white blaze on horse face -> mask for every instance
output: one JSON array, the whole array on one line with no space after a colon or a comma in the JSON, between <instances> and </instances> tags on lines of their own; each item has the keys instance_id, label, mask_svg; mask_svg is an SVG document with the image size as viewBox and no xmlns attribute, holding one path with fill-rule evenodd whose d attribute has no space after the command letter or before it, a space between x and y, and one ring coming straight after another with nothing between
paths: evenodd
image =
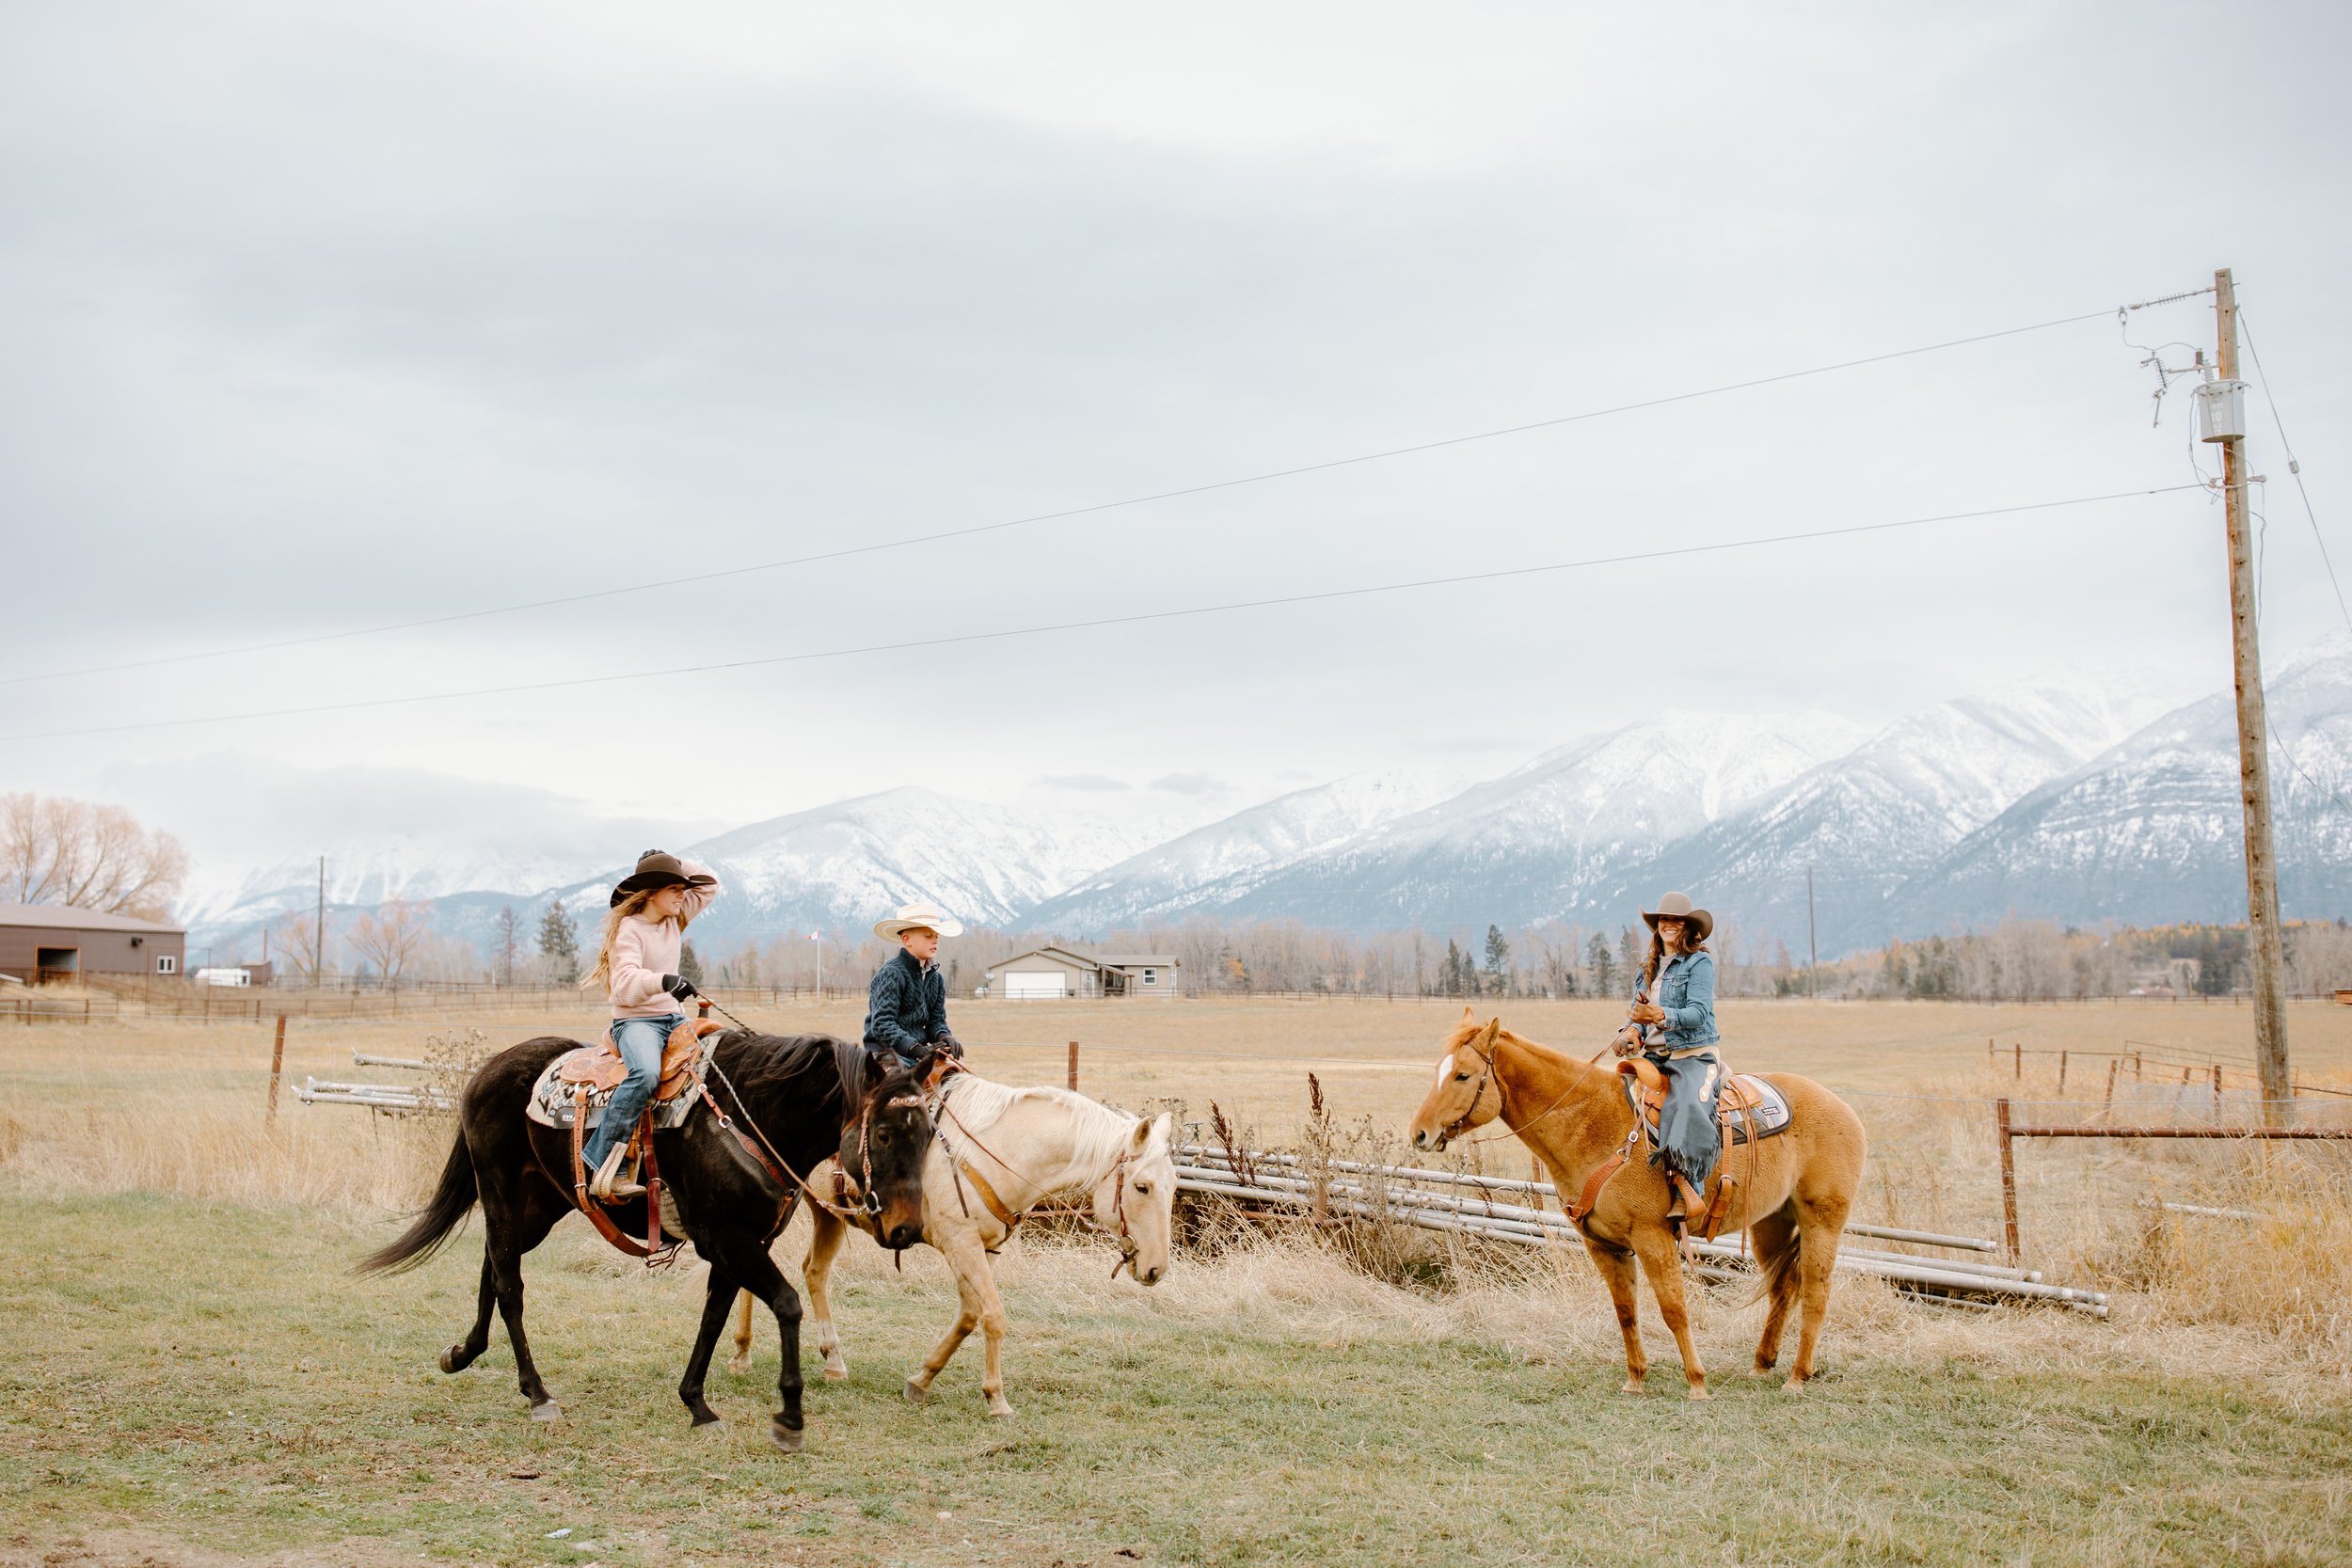
<instances>
[{"instance_id":1,"label":"white blaze on horse face","mask_svg":"<svg viewBox=\"0 0 2352 1568\"><path fill-rule=\"evenodd\" d=\"M1450 1052L1438 1065L1436 1076L1436 1083L1441 1085L1452 1072L1455 1062L1455 1055Z\"/></svg>"}]
</instances>

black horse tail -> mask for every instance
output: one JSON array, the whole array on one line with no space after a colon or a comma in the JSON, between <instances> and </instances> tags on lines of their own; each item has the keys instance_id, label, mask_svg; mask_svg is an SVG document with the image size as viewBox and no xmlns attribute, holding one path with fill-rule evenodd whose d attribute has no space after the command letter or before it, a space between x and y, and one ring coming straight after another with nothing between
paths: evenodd
<instances>
[{"instance_id":1,"label":"black horse tail","mask_svg":"<svg viewBox=\"0 0 2352 1568\"><path fill-rule=\"evenodd\" d=\"M356 1268L362 1273L399 1271L417 1266L431 1257L464 1220L478 1200L477 1176L462 1128L455 1139L433 1196L406 1231L387 1245L362 1259Z\"/></svg>"}]
</instances>

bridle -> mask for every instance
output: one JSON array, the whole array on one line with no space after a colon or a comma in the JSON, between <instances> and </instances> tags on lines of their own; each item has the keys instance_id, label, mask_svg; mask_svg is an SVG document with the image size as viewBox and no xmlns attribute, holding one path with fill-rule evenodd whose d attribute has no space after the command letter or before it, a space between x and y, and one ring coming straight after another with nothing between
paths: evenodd
<instances>
[{"instance_id":1,"label":"bridle","mask_svg":"<svg viewBox=\"0 0 2352 1568\"><path fill-rule=\"evenodd\" d=\"M1439 1130L1438 1148L1440 1153L1448 1144L1470 1126L1494 1071L1494 1053L1480 1053L1483 1068L1471 1099L1462 1115ZM1503 1093L1499 1082L1496 1086L1500 1101ZM1502 1115L1506 1107L1499 1102L1498 1115Z\"/></svg>"}]
</instances>

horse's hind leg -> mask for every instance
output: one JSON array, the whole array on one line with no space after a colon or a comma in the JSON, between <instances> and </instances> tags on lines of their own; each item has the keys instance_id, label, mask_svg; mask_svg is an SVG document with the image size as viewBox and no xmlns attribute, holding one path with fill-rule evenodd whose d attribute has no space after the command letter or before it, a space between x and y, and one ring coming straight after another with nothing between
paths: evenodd
<instances>
[{"instance_id":1,"label":"horse's hind leg","mask_svg":"<svg viewBox=\"0 0 2352 1568\"><path fill-rule=\"evenodd\" d=\"M829 1290L830 1275L849 1229L845 1221L812 1204L813 1231L803 1268L803 1283L808 1293L815 1346L823 1357L822 1376L831 1381L846 1380L849 1371L834 1320Z\"/></svg>"},{"instance_id":2,"label":"horse's hind leg","mask_svg":"<svg viewBox=\"0 0 2352 1568\"><path fill-rule=\"evenodd\" d=\"M678 1389L679 1396L688 1408L694 1427L699 1430L714 1427L721 1419L705 1400L706 1378L718 1338L740 1289L732 1276L714 1260L709 1269L706 1284L706 1298L695 1341Z\"/></svg>"},{"instance_id":3,"label":"horse's hind leg","mask_svg":"<svg viewBox=\"0 0 2352 1568\"><path fill-rule=\"evenodd\" d=\"M1825 1323L1832 1275L1850 1205L1847 1196L1839 1194L1813 1201L1799 1200L1798 1294L1803 1307L1797 1356L1785 1386L1799 1389L1814 1375L1816 1346Z\"/></svg>"},{"instance_id":4,"label":"horse's hind leg","mask_svg":"<svg viewBox=\"0 0 2352 1568\"><path fill-rule=\"evenodd\" d=\"M1755 1355L1755 1370L1759 1374L1771 1371L1777 1362L1787 1319L1799 1295L1800 1273L1796 1258L1789 1255L1798 1247L1798 1224L1792 1212L1787 1209L1758 1218L1749 1227L1749 1235L1770 1302Z\"/></svg>"},{"instance_id":5,"label":"horse's hind leg","mask_svg":"<svg viewBox=\"0 0 2352 1568\"><path fill-rule=\"evenodd\" d=\"M485 1183L483 1197L488 1238L485 1258L497 1301L516 1358L518 1386L531 1406L532 1418L543 1421L561 1420L563 1413L537 1373L523 1325L523 1283L520 1265L523 1255L539 1244L566 1209L543 1183L528 1186L518 1202L507 1186Z\"/></svg>"},{"instance_id":6,"label":"horse's hind leg","mask_svg":"<svg viewBox=\"0 0 2352 1568\"><path fill-rule=\"evenodd\" d=\"M467 1369L487 1349L491 1320L497 1309L497 1276L490 1254L490 1244L485 1241L480 1281L476 1322L464 1339L446 1348L438 1358L439 1369L445 1373L455 1373Z\"/></svg>"},{"instance_id":7,"label":"horse's hind leg","mask_svg":"<svg viewBox=\"0 0 2352 1568\"><path fill-rule=\"evenodd\" d=\"M1633 1254L1586 1237L1587 1250L1610 1292L1625 1346L1628 1376L1623 1391L1629 1394L1641 1394L1646 1370L1646 1358L1639 1328Z\"/></svg>"},{"instance_id":8,"label":"horse's hind leg","mask_svg":"<svg viewBox=\"0 0 2352 1568\"><path fill-rule=\"evenodd\" d=\"M1706 1373L1691 1333L1676 1238L1661 1225L1637 1225L1632 1238L1644 1270L1647 1275L1663 1320L1675 1338L1684 1365L1689 1398L1699 1401L1710 1398L1706 1383Z\"/></svg>"}]
</instances>

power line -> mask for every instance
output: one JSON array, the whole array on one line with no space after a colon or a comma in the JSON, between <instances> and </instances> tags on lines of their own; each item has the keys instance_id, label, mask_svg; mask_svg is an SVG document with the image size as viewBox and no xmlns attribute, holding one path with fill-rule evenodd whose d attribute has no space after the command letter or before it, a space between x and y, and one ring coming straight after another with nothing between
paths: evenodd
<instances>
[{"instance_id":1,"label":"power line","mask_svg":"<svg viewBox=\"0 0 2352 1568\"><path fill-rule=\"evenodd\" d=\"M2352 607L2347 607L2346 599L2329 556L2301 474L2299 463L2283 429L2282 420L2242 308L2238 311L2238 325L2262 385L2265 401L2269 410L2310 524L2332 589L2348 629L2352 629Z\"/></svg>"},{"instance_id":2,"label":"power line","mask_svg":"<svg viewBox=\"0 0 2352 1568\"><path fill-rule=\"evenodd\" d=\"M1798 532L1394 582L947 636L940 636L654 670L199 717L87 727L0 736L0 744L202 724L285 718L489 696L508 695L997 641L1412 591L1718 552L1866 534L2148 497L2203 488L2185 483L2166 486Z\"/></svg>"},{"instance_id":3,"label":"power line","mask_svg":"<svg viewBox=\"0 0 2352 1568\"><path fill-rule=\"evenodd\" d=\"M2206 289L2106 309L1562 416L1104 502L718 570L482 609L197 652L0 678L0 686L144 669L398 632L640 594L969 537L1206 494L1524 434L1873 365L2107 317L2211 292Z\"/></svg>"}]
</instances>

